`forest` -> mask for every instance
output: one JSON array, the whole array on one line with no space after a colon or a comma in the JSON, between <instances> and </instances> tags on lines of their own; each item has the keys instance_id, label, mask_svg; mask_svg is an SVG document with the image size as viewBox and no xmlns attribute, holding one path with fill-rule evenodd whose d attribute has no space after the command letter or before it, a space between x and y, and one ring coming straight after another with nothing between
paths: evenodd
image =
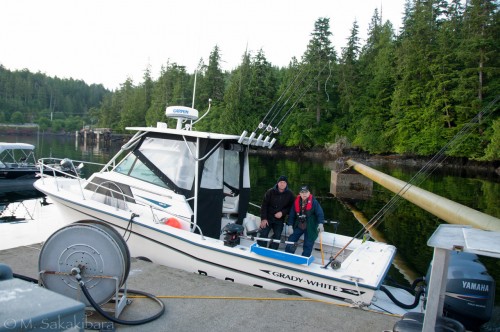
<instances>
[{"instance_id":1,"label":"forest","mask_svg":"<svg viewBox=\"0 0 500 332\"><path fill-rule=\"evenodd\" d=\"M391 154L432 156L475 120L474 128L462 144L447 151L448 155L486 161L500 160L500 118L497 105L500 95L500 20L497 2L492 0L406 0L402 28L395 32L391 21L383 21L381 13L375 10L370 23L366 40L362 42L357 21L353 22L346 44L338 55L331 41L335 23L326 17L318 18L314 24L306 49L300 59L292 57L287 67L276 67L267 60L263 49L243 52L240 65L230 71L222 71L223 51L216 44L206 60L201 59L195 72L189 74L182 64L166 61L155 80L149 67L145 69L142 82L134 82L129 78L114 91L108 91L101 85L88 85L81 81L50 78L40 73L33 74L26 70L12 72L0 65L0 123L37 122L42 129L54 132L76 130L84 124L112 128L114 133L125 133L128 126L155 126L158 121L169 122L170 128L176 125L165 118L165 107L175 105L194 106L203 115L211 102L210 113L195 126L196 130L220 132L239 135L245 130L252 132L274 108L281 109L284 115L276 146L303 150L320 149L353 148L373 154Z\"/></svg>"}]
</instances>

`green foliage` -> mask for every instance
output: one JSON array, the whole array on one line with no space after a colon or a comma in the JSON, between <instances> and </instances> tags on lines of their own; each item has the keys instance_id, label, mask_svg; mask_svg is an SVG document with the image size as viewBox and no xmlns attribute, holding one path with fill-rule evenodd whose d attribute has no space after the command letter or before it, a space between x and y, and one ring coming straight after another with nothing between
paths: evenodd
<instances>
[{"instance_id":1,"label":"green foliage","mask_svg":"<svg viewBox=\"0 0 500 332\"><path fill-rule=\"evenodd\" d=\"M109 92L99 85L86 85L83 81L52 79L40 73L33 74L26 70L11 72L0 65L0 122L37 122L42 129L58 132L78 129L83 123L112 128L113 132L124 132L127 126L155 126L158 121L167 122L171 128L176 122L165 118L165 107L173 105L192 106L194 93L194 104L202 116L212 100L210 113L194 126L196 130L240 134L243 130L254 131L277 102L281 100L279 117L289 114L279 125L280 132L277 145L302 149L330 147L340 136L358 149L374 153L395 153L427 156L435 154L493 100L500 95L500 62L498 37L500 33L500 14L495 0L413 0L406 2L403 26L396 36L391 21L383 22L378 10L374 11L365 45L360 42L358 21L353 22L350 35L338 58L331 42L330 19L322 17L316 21L304 54L298 59L294 57L287 68L273 67L261 49L256 52L245 50L240 65L228 72L222 72L223 53L217 44L210 53L207 64L201 58L195 73L188 73L183 65L168 62L163 66L157 79L153 81L149 67L144 71L143 82L133 82L129 78L115 91ZM498 105L493 106L460 144L447 150L447 155L482 160L499 160L500 136Z\"/></svg>"},{"instance_id":2,"label":"green foliage","mask_svg":"<svg viewBox=\"0 0 500 332\"><path fill-rule=\"evenodd\" d=\"M486 160L500 160L500 118L494 121L492 127L491 141L489 143L485 151L485 155L483 158Z\"/></svg>"},{"instance_id":3,"label":"green foliage","mask_svg":"<svg viewBox=\"0 0 500 332\"><path fill-rule=\"evenodd\" d=\"M37 123L46 130L52 127L53 131L74 130L73 128L66 128L58 122L54 128L50 120L59 119L67 119L68 117L79 116L88 121L85 117L89 109L99 107L103 99L111 93L101 85L88 85L79 80L52 78L40 73L32 73L25 69L20 71L11 71L0 65L0 122L14 123L33 122Z\"/></svg>"}]
</instances>

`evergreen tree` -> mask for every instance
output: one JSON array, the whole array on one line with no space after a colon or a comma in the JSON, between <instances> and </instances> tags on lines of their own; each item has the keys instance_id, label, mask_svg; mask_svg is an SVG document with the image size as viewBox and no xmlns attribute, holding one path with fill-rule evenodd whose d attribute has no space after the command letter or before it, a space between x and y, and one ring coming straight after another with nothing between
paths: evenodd
<instances>
[{"instance_id":1,"label":"evergreen tree","mask_svg":"<svg viewBox=\"0 0 500 332\"><path fill-rule=\"evenodd\" d=\"M225 84L225 76L221 69L221 56L219 47L216 45L210 55L208 65L204 77L204 82L203 86L200 86L200 89L203 93L203 95L209 97L204 100L201 102L207 103L209 98L215 103L222 102L224 98Z\"/></svg>"},{"instance_id":2,"label":"evergreen tree","mask_svg":"<svg viewBox=\"0 0 500 332\"><path fill-rule=\"evenodd\" d=\"M170 127L176 127L176 120L167 120L165 116L165 110L167 106L174 106L178 105L183 106L191 106L192 100L192 87L189 86L191 79L190 75L186 73L186 68L175 63L167 63L166 66L162 66L160 77L154 85L150 106L146 114L146 125L155 125L159 121L163 122L167 121Z\"/></svg>"},{"instance_id":3,"label":"evergreen tree","mask_svg":"<svg viewBox=\"0 0 500 332\"><path fill-rule=\"evenodd\" d=\"M261 48L252 60L250 81L248 86L250 102L247 117L246 124L255 126L260 122L271 107L276 98L277 81L275 70L267 60L265 56L264 52ZM245 128L248 130L252 128Z\"/></svg>"},{"instance_id":4,"label":"evergreen tree","mask_svg":"<svg viewBox=\"0 0 500 332\"><path fill-rule=\"evenodd\" d=\"M44 128L49 129L53 119L64 119L73 127L75 121L69 121L70 118L79 117L84 121L88 121L88 110L92 107L98 107L105 96L110 93L101 85L87 85L82 80L52 78L40 73L32 73L26 69L19 71L11 71L0 65L0 114L4 114L2 122L19 121L18 115L12 119L14 113L19 112L23 113L23 121L32 122L43 124ZM64 128L64 120L60 126L60 130L73 130L70 128Z\"/></svg>"},{"instance_id":5,"label":"evergreen tree","mask_svg":"<svg viewBox=\"0 0 500 332\"><path fill-rule=\"evenodd\" d=\"M394 140L394 150L399 153L411 153L425 155L429 155L435 152L442 146L440 137L443 120L440 111L428 104L427 96L430 88L425 84L432 79L432 73L429 68L435 60L437 47L436 42L437 23L435 0L415 0L412 8L408 8L404 21L404 29L400 37L399 43L396 54L396 71L397 77L392 106L393 116L389 124Z\"/></svg>"},{"instance_id":6,"label":"evergreen tree","mask_svg":"<svg viewBox=\"0 0 500 332\"><path fill-rule=\"evenodd\" d=\"M460 82L454 93L460 105L460 112L457 116L459 125L466 123L481 111L482 107L497 96L500 86L499 70L500 66L498 38L499 34L499 16L497 2L489 0L472 0L467 2L463 16L461 40L458 56L464 69L460 71ZM486 129L492 127L491 118L487 123L481 123L478 130L472 133L466 142L452 152L453 155L466 156L480 158L485 151L481 148L487 146L490 139L489 135L494 131Z\"/></svg>"},{"instance_id":7,"label":"evergreen tree","mask_svg":"<svg viewBox=\"0 0 500 332\"><path fill-rule=\"evenodd\" d=\"M354 129L357 126L349 124L359 123L361 119L361 114L358 106L358 102L361 91L360 92L359 86L361 82L359 63L358 59L360 51L359 28L357 21L354 21L351 29L351 33L347 42L347 46L343 48L338 73L339 108L339 115L344 128L346 129L343 134L350 137L352 139L354 134L350 132L350 128Z\"/></svg>"},{"instance_id":8,"label":"evergreen tree","mask_svg":"<svg viewBox=\"0 0 500 332\"><path fill-rule=\"evenodd\" d=\"M243 131L245 126L245 121L246 115L251 106L251 101L250 92L248 88L251 80L251 62L250 55L246 50L243 56L241 65L234 70L229 80L229 83L224 98L224 106L220 118L219 128L225 133L237 134Z\"/></svg>"},{"instance_id":9,"label":"evergreen tree","mask_svg":"<svg viewBox=\"0 0 500 332\"><path fill-rule=\"evenodd\" d=\"M312 89L304 98L307 108L315 113L316 121L316 125L319 125L321 118L321 113L327 109L327 104L328 97L327 89L331 75L331 69L336 61L336 54L330 40L331 35L329 18L319 18L315 23L315 27L312 33L312 37L302 58L303 63L307 68L309 82L306 82L306 85L312 83Z\"/></svg>"},{"instance_id":10,"label":"evergreen tree","mask_svg":"<svg viewBox=\"0 0 500 332\"><path fill-rule=\"evenodd\" d=\"M369 28L367 42L364 46L360 54L360 77L358 103L359 123L355 125L356 131L353 143L363 149L372 153L381 153L391 151L392 145L390 139L386 134L387 130L386 123L390 118L390 109L394 87L394 62L395 38L392 24L388 20L383 25L377 9L375 11Z\"/></svg>"},{"instance_id":11,"label":"evergreen tree","mask_svg":"<svg viewBox=\"0 0 500 332\"><path fill-rule=\"evenodd\" d=\"M280 128L281 143L289 147L297 147L301 149L309 148L315 145L315 139L317 139L317 134L319 130L316 124L315 113L306 111L306 105L303 98L299 98L303 93L307 91L312 84L304 81L308 79L306 66L298 62L296 58L293 58L286 70L283 81L280 87L279 92L280 98L283 98L279 106L280 112L278 117L285 117L289 113L287 118Z\"/></svg>"}]
</instances>

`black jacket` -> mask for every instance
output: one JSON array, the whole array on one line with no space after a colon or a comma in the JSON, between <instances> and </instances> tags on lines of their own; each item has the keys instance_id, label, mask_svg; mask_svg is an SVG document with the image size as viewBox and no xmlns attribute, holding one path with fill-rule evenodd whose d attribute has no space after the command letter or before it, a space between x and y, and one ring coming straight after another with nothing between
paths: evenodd
<instances>
[{"instance_id":1,"label":"black jacket","mask_svg":"<svg viewBox=\"0 0 500 332\"><path fill-rule=\"evenodd\" d=\"M279 192L277 185L274 186L274 187L266 191L263 201L261 205L261 220L266 219L270 222L279 221L284 222L286 217L289 213L295 199L295 195L286 187L283 192ZM282 212L282 218L276 219L274 216L274 214L280 211Z\"/></svg>"}]
</instances>

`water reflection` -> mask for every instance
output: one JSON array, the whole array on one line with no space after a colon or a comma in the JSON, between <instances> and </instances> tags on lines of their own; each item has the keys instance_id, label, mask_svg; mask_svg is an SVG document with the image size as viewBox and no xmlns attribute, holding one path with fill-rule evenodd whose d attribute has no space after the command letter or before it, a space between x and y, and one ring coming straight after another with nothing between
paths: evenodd
<instances>
[{"instance_id":1,"label":"water reflection","mask_svg":"<svg viewBox=\"0 0 500 332\"><path fill-rule=\"evenodd\" d=\"M0 191L0 222L17 222L25 220L16 216L20 213L30 215L30 213L22 203L27 200L44 197L46 196L34 188L33 188L31 183L31 188L27 189L21 189L13 187L12 190L4 191ZM17 211L20 209L25 209L22 211ZM14 204L19 203L21 204Z\"/></svg>"},{"instance_id":2,"label":"water reflection","mask_svg":"<svg viewBox=\"0 0 500 332\"><path fill-rule=\"evenodd\" d=\"M297 160L266 156L252 156L252 199L259 202L266 188L273 185L279 175L284 174L288 176L292 191L297 192L297 188L304 182L312 187L312 192L320 201L325 211L325 216L329 219L341 221L337 230L342 234L353 236L364 226L357 220L361 217L368 220L377 214L392 197L393 193L374 182L372 196L369 200L340 200L330 194L330 174L333 162L303 159ZM406 283L406 280L425 275L433 254L432 249L427 246L427 241L442 221L433 215L405 200L400 200L396 209L385 215L376 230L385 241L397 247L399 260L394 263L399 266L390 270L390 276L401 283ZM495 174L486 174L482 172L455 172L442 169L436 171L418 186L424 189L500 219L500 177ZM409 181L418 171L419 167L404 167L400 165L379 164L369 166L404 181ZM489 272L496 280L500 280L500 261L482 256L481 261L485 264ZM497 283L496 293L500 295L500 283ZM467 173L469 178L458 176ZM496 303L500 303L500 297L497 297Z\"/></svg>"}]
</instances>

